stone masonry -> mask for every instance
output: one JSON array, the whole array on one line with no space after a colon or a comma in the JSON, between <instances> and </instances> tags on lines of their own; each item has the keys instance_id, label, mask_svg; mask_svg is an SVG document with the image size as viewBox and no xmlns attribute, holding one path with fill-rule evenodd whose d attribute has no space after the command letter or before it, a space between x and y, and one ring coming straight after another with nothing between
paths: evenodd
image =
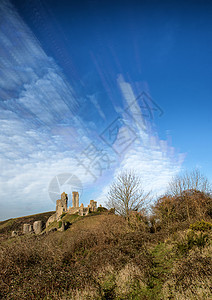
<instances>
[{"instance_id":1,"label":"stone masonry","mask_svg":"<svg viewBox=\"0 0 212 300\"><path fill-rule=\"evenodd\" d=\"M28 224L24 224L23 227L23 234L31 233L33 230L32 225Z\"/></svg>"},{"instance_id":2,"label":"stone masonry","mask_svg":"<svg viewBox=\"0 0 212 300\"><path fill-rule=\"evenodd\" d=\"M67 212L67 208L68 198L67 194L64 191L61 195L61 199L57 200L56 203L56 219L58 219L61 215L63 212Z\"/></svg>"},{"instance_id":3,"label":"stone masonry","mask_svg":"<svg viewBox=\"0 0 212 300\"><path fill-rule=\"evenodd\" d=\"M79 205L79 193L77 192L72 192L72 205L75 209L77 207L78 209Z\"/></svg>"},{"instance_id":4,"label":"stone masonry","mask_svg":"<svg viewBox=\"0 0 212 300\"><path fill-rule=\"evenodd\" d=\"M23 224L23 229L22 233L25 234L32 233L39 234L41 233L43 228L43 224L42 221L36 221L32 224L34 225L28 224ZM12 236L15 236L15 232L12 232ZM17 235L19 234L16 231Z\"/></svg>"},{"instance_id":5,"label":"stone masonry","mask_svg":"<svg viewBox=\"0 0 212 300\"><path fill-rule=\"evenodd\" d=\"M82 203L79 207L79 193L75 191L73 192L72 193L72 206L68 208L67 203L68 205L68 197L66 193L64 191L61 195L61 199L57 200L56 203L56 213L51 216L48 220L46 224L46 226L47 228L49 224L57 220L58 221L63 213L74 214L78 213L80 216L84 216L88 214L90 213L88 212L93 212L97 211L97 202L93 200L90 200L90 203L86 208Z\"/></svg>"},{"instance_id":6,"label":"stone masonry","mask_svg":"<svg viewBox=\"0 0 212 300\"><path fill-rule=\"evenodd\" d=\"M35 221L33 224L33 229L35 234L40 234L42 231L42 221Z\"/></svg>"}]
</instances>

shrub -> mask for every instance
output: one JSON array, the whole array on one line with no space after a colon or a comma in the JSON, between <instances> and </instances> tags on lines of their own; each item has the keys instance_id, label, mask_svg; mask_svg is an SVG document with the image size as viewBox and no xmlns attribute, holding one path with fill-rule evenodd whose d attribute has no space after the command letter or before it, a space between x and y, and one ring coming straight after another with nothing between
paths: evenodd
<instances>
[{"instance_id":1,"label":"shrub","mask_svg":"<svg viewBox=\"0 0 212 300\"><path fill-rule=\"evenodd\" d=\"M174 264L168 280L164 283L163 288L163 299L211 299L212 282L210 279L212 276L212 267L211 248L210 250L210 256L205 256L205 253L199 253L201 252L191 250L189 256L184 257L180 260L176 260Z\"/></svg>"},{"instance_id":2,"label":"shrub","mask_svg":"<svg viewBox=\"0 0 212 300\"><path fill-rule=\"evenodd\" d=\"M110 214L115 214L115 208L110 208L109 211Z\"/></svg>"},{"instance_id":3,"label":"shrub","mask_svg":"<svg viewBox=\"0 0 212 300\"><path fill-rule=\"evenodd\" d=\"M108 211L107 208L103 207L98 207L97 210L97 212L104 212Z\"/></svg>"},{"instance_id":4,"label":"shrub","mask_svg":"<svg viewBox=\"0 0 212 300\"><path fill-rule=\"evenodd\" d=\"M65 212L63 212L60 218L62 219L67 213Z\"/></svg>"},{"instance_id":5,"label":"shrub","mask_svg":"<svg viewBox=\"0 0 212 300\"><path fill-rule=\"evenodd\" d=\"M59 221L58 223L58 227L61 228L62 226L62 221Z\"/></svg>"},{"instance_id":6,"label":"shrub","mask_svg":"<svg viewBox=\"0 0 212 300\"><path fill-rule=\"evenodd\" d=\"M140 232L128 232L126 221L119 216L103 214L98 216L79 218L76 225L74 221L71 229L60 233L53 233L40 236L21 236L14 239L11 239L0 245L0 299L90 299L110 299L142 299L141 297L135 298L130 297L132 294L137 295L139 288L149 275L149 270L151 263L151 255L148 254L144 244L144 233ZM110 264L112 271L105 270L103 277L99 278L101 270ZM62 220L58 224L62 224Z\"/></svg>"},{"instance_id":7,"label":"shrub","mask_svg":"<svg viewBox=\"0 0 212 300\"><path fill-rule=\"evenodd\" d=\"M190 225L190 229L197 231L207 231L212 229L212 223L207 222L203 220L202 220L198 222L196 222Z\"/></svg>"},{"instance_id":8,"label":"shrub","mask_svg":"<svg viewBox=\"0 0 212 300\"><path fill-rule=\"evenodd\" d=\"M208 242L209 241L209 237L207 234L203 234L202 232L199 234L195 233L193 230L189 230L185 237L179 242L177 242L176 247L178 253L182 254L186 254L195 246L196 246L200 249L204 248Z\"/></svg>"}]
</instances>

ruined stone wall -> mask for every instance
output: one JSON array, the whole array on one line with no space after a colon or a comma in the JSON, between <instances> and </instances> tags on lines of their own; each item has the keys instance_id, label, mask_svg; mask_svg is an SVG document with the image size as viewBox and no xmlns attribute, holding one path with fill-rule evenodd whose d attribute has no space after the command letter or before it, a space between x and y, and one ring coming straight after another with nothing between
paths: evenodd
<instances>
[{"instance_id":1,"label":"ruined stone wall","mask_svg":"<svg viewBox=\"0 0 212 300\"><path fill-rule=\"evenodd\" d=\"M46 226L47 228L50 224L51 223L55 221L56 221L56 214L55 212L52 216L51 215L47 221Z\"/></svg>"},{"instance_id":2,"label":"ruined stone wall","mask_svg":"<svg viewBox=\"0 0 212 300\"><path fill-rule=\"evenodd\" d=\"M88 215L89 213L89 207L80 207L79 211L79 215L82 216Z\"/></svg>"},{"instance_id":3,"label":"ruined stone wall","mask_svg":"<svg viewBox=\"0 0 212 300\"><path fill-rule=\"evenodd\" d=\"M31 233L33 230L32 225L28 224L24 224L23 227L23 234Z\"/></svg>"},{"instance_id":4,"label":"ruined stone wall","mask_svg":"<svg viewBox=\"0 0 212 300\"><path fill-rule=\"evenodd\" d=\"M64 211L67 211L68 205L67 207L68 201L68 197L66 193L64 191L61 195L61 203L64 209Z\"/></svg>"},{"instance_id":5,"label":"ruined stone wall","mask_svg":"<svg viewBox=\"0 0 212 300\"><path fill-rule=\"evenodd\" d=\"M56 205L56 213L51 216L48 220L46 224L46 227L48 227L50 223L54 222L55 220L59 221L61 216L64 212L68 212L70 214L74 214L78 213L80 216L84 216L88 214L89 212L93 212L97 211L97 202L93 200L90 200L90 205L89 203L88 207L84 207L82 203L80 207L79 206L79 193L74 191L73 193L72 191L72 207L67 208L68 198L66 193L62 193L61 195L61 199L57 200Z\"/></svg>"},{"instance_id":6,"label":"ruined stone wall","mask_svg":"<svg viewBox=\"0 0 212 300\"><path fill-rule=\"evenodd\" d=\"M71 214L75 214L79 212L79 207L69 207L68 212L69 213Z\"/></svg>"},{"instance_id":7,"label":"ruined stone wall","mask_svg":"<svg viewBox=\"0 0 212 300\"><path fill-rule=\"evenodd\" d=\"M42 228L43 226L42 221L35 221L33 224L33 229L35 234L40 234L42 232Z\"/></svg>"},{"instance_id":8,"label":"ruined stone wall","mask_svg":"<svg viewBox=\"0 0 212 300\"><path fill-rule=\"evenodd\" d=\"M97 202L93 200L90 200L90 203L88 207L89 207L91 212L95 212L97 209Z\"/></svg>"}]
</instances>

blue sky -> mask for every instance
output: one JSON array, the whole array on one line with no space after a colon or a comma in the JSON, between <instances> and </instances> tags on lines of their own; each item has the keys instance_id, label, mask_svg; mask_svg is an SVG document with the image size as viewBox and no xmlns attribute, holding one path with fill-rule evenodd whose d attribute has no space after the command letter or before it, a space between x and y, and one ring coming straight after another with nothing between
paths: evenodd
<instances>
[{"instance_id":1,"label":"blue sky","mask_svg":"<svg viewBox=\"0 0 212 300\"><path fill-rule=\"evenodd\" d=\"M211 138L212 56L212 22L211 18L212 8L210 1L116 1L82 1L78 4L70 1L60 1L47 0L37 1L15 0L11 2L5 0L0 3L0 162L1 169L0 180L0 219L26 215L55 209L55 201L64 190L69 194L75 189L80 191L82 202L86 205L91 198L104 205L108 188L115 175L124 169L133 169L143 178L144 188L152 191L157 195L164 192L170 179L179 172L197 167L212 181L212 176L210 155L212 146Z\"/></svg>"}]
</instances>

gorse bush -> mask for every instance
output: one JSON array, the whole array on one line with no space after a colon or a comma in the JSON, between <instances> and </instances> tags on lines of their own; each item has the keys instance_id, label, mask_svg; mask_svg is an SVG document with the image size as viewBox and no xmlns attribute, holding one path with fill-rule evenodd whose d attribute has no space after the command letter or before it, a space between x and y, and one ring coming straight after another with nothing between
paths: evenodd
<instances>
[{"instance_id":1,"label":"gorse bush","mask_svg":"<svg viewBox=\"0 0 212 300\"><path fill-rule=\"evenodd\" d=\"M4 242L0 247L0 299L71 299L75 300L94 299L142 299L204 299L204 295L209 295L211 284L208 280L212 271L210 237L210 233L198 232L190 230L177 240L178 248L176 252L176 242L170 238L166 242L162 242L165 236L158 233L152 234L131 227L123 218L113 215L102 214L79 219L66 232L55 232L40 236L21 236ZM159 238L161 242L157 243Z\"/></svg>"},{"instance_id":2,"label":"gorse bush","mask_svg":"<svg viewBox=\"0 0 212 300\"><path fill-rule=\"evenodd\" d=\"M174 195L166 195L158 199L152 208L152 224L157 220L157 229L168 229L172 234L173 229L177 231L180 225L186 229L189 223L194 222L199 222L202 218L208 220L212 217L212 197L206 193L194 190L183 190L180 194ZM210 228L210 223L207 224L202 221L201 220L201 224L195 224L201 228L205 228L206 230Z\"/></svg>"},{"instance_id":3,"label":"gorse bush","mask_svg":"<svg viewBox=\"0 0 212 300\"><path fill-rule=\"evenodd\" d=\"M97 212L108 212L108 209L104 207L98 207L97 210Z\"/></svg>"},{"instance_id":4,"label":"gorse bush","mask_svg":"<svg viewBox=\"0 0 212 300\"><path fill-rule=\"evenodd\" d=\"M207 231L212 229L212 223L204 221L205 220L201 220L201 221L196 222L190 225L190 229L194 230L195 231Z\"/></svg>"},{"instance_id":5,"label":"gorse bush","mask_svg":"<svg viewBox=\"0 0 212 300\"><path fill-rule=\"evenodd\" d=\"M176 247L177 252L181 253L182 254L186 254L195 246L196 246L200 249L204 248L208 243L209 241L209 236L206 234L204 234L201 232L198 234L193 231L194 230L189 230L185 237L181 240L182 241L177 242Z\"/></svg>"}]
</instances>

